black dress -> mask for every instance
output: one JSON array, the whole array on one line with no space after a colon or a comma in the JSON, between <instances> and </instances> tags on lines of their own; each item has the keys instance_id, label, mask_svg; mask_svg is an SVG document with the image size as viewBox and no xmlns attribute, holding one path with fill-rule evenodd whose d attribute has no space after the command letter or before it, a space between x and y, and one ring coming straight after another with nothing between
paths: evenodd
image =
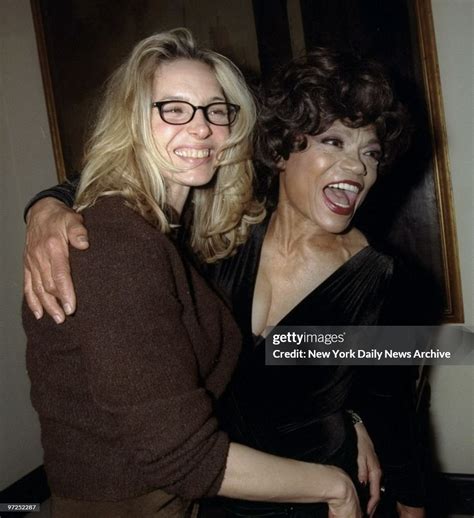
<instances>
[{"instance_id":1,"label":"black dress","mask_svg":"<svg viewBox=\"0 0 474 518\"><path fill-rule=\"evenodd\" d=\"M424 490L417 454L416 430L414 424L414 390L416 374L411 367L387 367L353 368L346 366L266 366L263 339L252 335L251 324L252 302L261 250L269 219L255 227L249 239L234 256L208 268L208 275L231 304L235 316L244 335L244 345L238 367L221 405L220 418L232 440L272 454L306 461L336 465L344 469L352 478L357 488L356 437L345 409L352 408L362 415L373 439L385 473L386 483L394 498L408 505L424 505ZM346 325L413 324L406 288L414 281L392 257L368 245L356 254L309 294L280 321L279 325ZM327 505L292 505L249 502L221 499L227 516L277 516L314 517L327 515Z\"/></svg>"}]
</instances>

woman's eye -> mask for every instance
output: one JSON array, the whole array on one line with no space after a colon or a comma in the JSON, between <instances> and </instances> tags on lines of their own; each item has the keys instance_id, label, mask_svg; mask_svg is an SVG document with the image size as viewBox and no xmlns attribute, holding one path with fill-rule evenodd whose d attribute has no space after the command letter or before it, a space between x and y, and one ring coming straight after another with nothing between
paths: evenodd
<instances>
[{"instance_id":1,"label":"woman's eye","mask_svg":"<svg viewBox=\"0 0 474 518\"><path fill-rule=\"evenodd\" d=\"M326 138L322 140L322 143L327 145L334 146L340 148L344 147L343 146L343 141L337 138Z\"/></svg>"},{"instance_id":2,"label":"woman's eye","mask_svg":"<svg viewBox=\"0 0 474 518\"><path fill-rule=\"evenodd\" d=\"M177 114L182 114L183 112L183 108L177 107L171 107L167 108L164 108L164 113Z\"/></svg>"},{"instance_id":3,"label":"woman's eye","mask_svg":"<svg viewBox=\"0 0 474 518\"><path fill-rule=\"evenodd\" d=\"M223 108L218 107L214 107L208 111L212 114L221 115L225 115L226 113L225 109Z\"/></svg>"},{"instance_id":4,"label":"woman's eye","mask_svg":"<svg viewBox=\"0 0 474 518\"><path fill-rule=\"evenodd\" d=\"M370 157L379 162L382 156L382 154L380 150L369 150L365 152L365 155Z\"/></svg>"}]
</instances>

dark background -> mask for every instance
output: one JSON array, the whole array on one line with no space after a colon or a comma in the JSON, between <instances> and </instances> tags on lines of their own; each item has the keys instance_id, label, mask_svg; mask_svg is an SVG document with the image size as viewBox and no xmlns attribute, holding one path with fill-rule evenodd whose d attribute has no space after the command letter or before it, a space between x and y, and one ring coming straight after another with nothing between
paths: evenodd
<instances>
[{"instance_id":1,"label":"dark background","mask_svg":"<svg viewBox=\"0 0 474 518\"><path fill-rule=\"evenodd\" d=\"M452 279L450 270L457 268L455 250L449 250L440 231L443 218L450 214L440 214L433 163L433 146L421 70L421 60L413 0L228 0L224 2L217 0L176 0L172 2L165 0L32 0L32 5L37 14L37 33L45 43L46 65L43 57L43 73L49 76L50 84L46 89L56 112L52 121L52 128L60 154L56 153L58 173L80 171L83 145L103 82L123 59L137 41L155 32L181 26L189 27L202 43L230 57L241 67L250 83L256 85L260 79L271 81L272 71L302 51L322 46L350 49L364 56L375 58L385 63L391 72L398 91L412 113L416 128L412 146L408 154L396 164L392 173L378 181L357 217L357 225L364 230L372 241L388 243L390 248L408 258L412 258L427 271L444 294L446 315L451 321L462 320L462 302L455 301L461 309L453 308ZM300 13L300 23L295 25L293 16L295 4ZM304 43L304 49L294 49L298 39ZM452 259L453 269L446 264L446 256ZM449 175L448 170L435 173Z\"/></svg>"}]
</instances>

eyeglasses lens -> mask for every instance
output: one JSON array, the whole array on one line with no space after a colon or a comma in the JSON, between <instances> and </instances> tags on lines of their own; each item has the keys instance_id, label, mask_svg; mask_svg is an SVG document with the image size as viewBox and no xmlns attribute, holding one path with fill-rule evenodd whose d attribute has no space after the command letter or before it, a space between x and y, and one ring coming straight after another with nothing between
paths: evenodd
<instances>
[{"instance_id":1,"label":"eyeglasses lens","mask_svg":"<svg viewBox=\"0 0 474 518\"><path fill-rule=\"evenodd\" d=\"M173 124L185 124L193 119L195 112L194 106L183 101L170 101L162 104L160 108L160 113L163 120L168 123ZM237 112L235 108L231 105L226 103L212 103L204 108L206 118L210 123L218 125L227 125L232 124L235 120Z\"/></svg>"},{"instance_id":2,"label":"eyeglasses lens","mask_svg":"<svg viewBox=\"0 0 474 518\"><path fill-rule=\"evenodd\" d=\"M206 111L208 120L215 124L220 125L232 124L235 120L236 112L234 107L225 103L221 103L217 104L212 104L207 107Z\"/></svg>"},{"instance_id":3,"label":"eyeglasses lens","mask_svg":"<svg viewBox=\"0 0 474 518\"><path fill-rule=\"evenodd\" d=\"M193 116L193 110L192 106L186 103L176 102L168 102L162 104L160 112L162 117L164 121L173 124L183 124L189 121Z\"/></svg>"}]
</instances>

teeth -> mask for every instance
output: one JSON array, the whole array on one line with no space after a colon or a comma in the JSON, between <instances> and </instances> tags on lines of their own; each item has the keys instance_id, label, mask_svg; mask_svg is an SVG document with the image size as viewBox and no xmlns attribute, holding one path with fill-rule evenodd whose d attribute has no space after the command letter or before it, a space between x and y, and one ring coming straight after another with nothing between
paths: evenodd
<instances>
[{"instance_id":1,"label":"teeth","mask_svg":"<svg viewBox=\"0 0 474 518\"><path fill-rule=\"evenodd\" d=\"M210 153L210 149L198 149L186 148L182 148L174 151L175 154L181 157L188 158L205 158L209 157Z\"/></svg>"},{"instance_id":2,"label":"teeth","mask_svg":"<svg viewBox=\"0 0 474 518\"><path fill-rule=\"evenodd\" d=\"M350 204L346 204L340 203L333 201L332 203L337 206L343 208L349 208L350 206Z\"/></svg>"},{"instance_id":3,"label":"teeth","mask_svg":"<svg viewBox=\"0 0 474 518\"><path fill-rule=\"evenodd\" d=\"M339 189L354 192L355 194L359 194L360 188L354 185L342 182L338 183L329 185L329 187L335 189Z\"/></svg>"}]
</instances>

